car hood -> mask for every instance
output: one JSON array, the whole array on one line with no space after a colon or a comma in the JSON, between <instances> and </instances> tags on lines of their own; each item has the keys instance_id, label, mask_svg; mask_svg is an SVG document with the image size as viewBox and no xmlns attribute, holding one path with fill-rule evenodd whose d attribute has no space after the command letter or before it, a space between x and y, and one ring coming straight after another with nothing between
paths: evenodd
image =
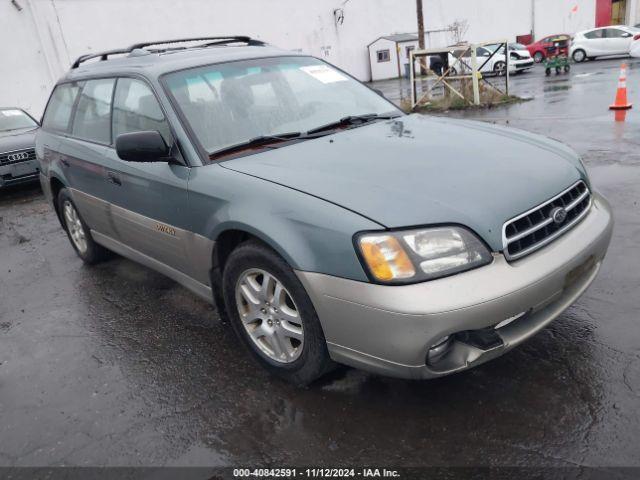
<instances>
[{"instance_id":1,"label":"car hood","mask_svg":"<svg viewBox=\"0 0 640 480\"><path fill-rule=\"evenodd\" d=\"M0 131L0 153L30 148L34 148L36 128L32 128L28 129L24 129L7 131Z\"/></svg>"},{"instance_id":2,"label":"car hood","mask_svg":"<svg viewBox=\"0 0 640 480\"><path fill-rule=\"evenodd\" d=\"M582 178L587 181L580 159L571 149L556 141L521 131L483 123L417 115L409 115L348 130L314 140L303 141L293 145L223 162L223 167L299 190L358 213L388 228L394 228L438 224L461 224L473 229L496 251L502 249L501 229L505 221L552 197Z\"/></svg>"}]
</instances>

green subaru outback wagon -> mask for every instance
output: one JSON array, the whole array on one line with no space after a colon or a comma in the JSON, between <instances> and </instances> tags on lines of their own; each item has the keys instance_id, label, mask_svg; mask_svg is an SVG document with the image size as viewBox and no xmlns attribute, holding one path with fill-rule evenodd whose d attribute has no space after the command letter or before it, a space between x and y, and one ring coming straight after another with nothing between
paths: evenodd
<instances>
[{"instance_id":1,"label":"green subaru outback wagon","mask_svg":"<svg viewBox=\"0 0 640 480\"><path fill-rule=\"evenodd\" d=\"M390 376L427 379L461 371L501 355L547 326L581 295L597 275L610 241L613 222L609 203L594 190L578 154L558 142L524 132L481 123L403 114L394 105L344 72L314 57L278 49L247 37L214 37L142 44L79 58L53 90L35 143L42 185L80 259L92 265L112 251L163 273L218 307L253 357L269 371L299 385L311 382L339 363Z\"/></svg>"}]
</instances>

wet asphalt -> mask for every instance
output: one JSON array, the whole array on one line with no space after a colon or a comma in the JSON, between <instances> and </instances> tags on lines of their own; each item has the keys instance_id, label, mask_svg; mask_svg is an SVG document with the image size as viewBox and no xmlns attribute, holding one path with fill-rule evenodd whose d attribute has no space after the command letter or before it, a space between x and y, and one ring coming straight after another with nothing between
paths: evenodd
<instances>
[{"instance_id":1,"label":"wet asphalt","mask_svg":"<svg viewBox=\"0 0 640 480\"><path fill-rule=\"evenodd\" d=\"M581 299L547 329L505 356L464 373L432 381L409 381L385 378L346 368L303 390L269 377L247 357L230 329L208 305L164 276L119 257L95 267L82 266L37 186L0 191L0 466L107 465L131 466L198 465L319 465L374 464L378 465L640 466L640 257L639 246L640 149L640 63L631 62L629 74L630 100L638 104L623 123L616 123L607 108L614 98L620 59L576 65L570 74L545 78L541 68L513 79L512 92L534 100L504 108L451 114L500 123L551 136L566 143L583 155L594 185L613 203L617 222L609 254L596 281ZM379 85L392 97L398 95L398 81Z\"/></svg>"}]
</instances>

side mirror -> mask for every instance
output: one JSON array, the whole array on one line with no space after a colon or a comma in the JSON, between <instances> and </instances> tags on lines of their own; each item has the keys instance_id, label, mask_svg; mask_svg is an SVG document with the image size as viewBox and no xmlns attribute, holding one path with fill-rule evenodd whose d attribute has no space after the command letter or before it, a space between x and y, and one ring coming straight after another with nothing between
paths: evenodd
<instances>
[{"instance_id":1,"label":"side mirror","mask_svg":"<svg viewBox=\"0 0 640 480\"><path fill-rule=\"evenodd\" d=\"M138 132L126 133L118 135L115 144L116 152L120 159L133 162L151 162L168 161L170 158L170 149L158 131L140 131Z\"/></svg>"}]
</instances>

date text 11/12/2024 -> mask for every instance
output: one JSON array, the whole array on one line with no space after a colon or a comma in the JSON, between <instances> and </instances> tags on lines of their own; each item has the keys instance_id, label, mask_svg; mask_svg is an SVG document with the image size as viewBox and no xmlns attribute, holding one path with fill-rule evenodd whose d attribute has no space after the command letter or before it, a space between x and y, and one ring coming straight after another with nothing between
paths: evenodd
<instances>
[{"instance_id":1,"label":"date text 11/12/2024","mask_svg":"<svg viewBox=\"0 0 640 480\"><path fill-rule=\"evenodd\" d=\"M234 478L249 478L253 477L264 478L355 478L359 477L368 478L397 478L401 476L398 471L384 468L362 468L358 469L350 468L307 468L303 469L289 468L282 468L248 469L238 468L233 470L233 474Z\"/></svg>"}]
</instances>

